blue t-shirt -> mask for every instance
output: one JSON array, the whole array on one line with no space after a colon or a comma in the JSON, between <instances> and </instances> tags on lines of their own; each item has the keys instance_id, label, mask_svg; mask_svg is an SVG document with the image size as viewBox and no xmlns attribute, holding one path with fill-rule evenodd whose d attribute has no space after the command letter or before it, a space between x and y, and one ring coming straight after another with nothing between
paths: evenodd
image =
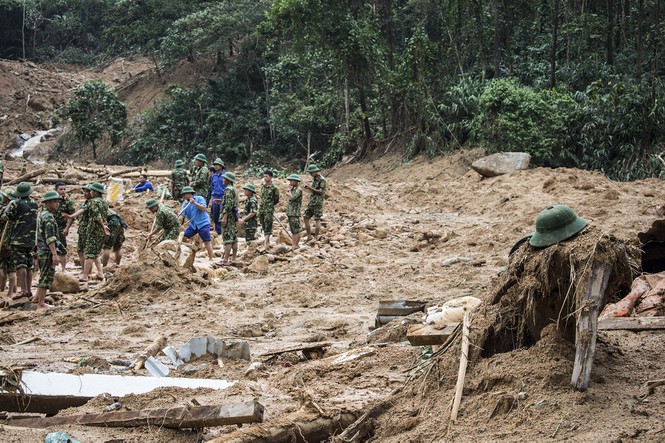
<instances>
[{"instance_id":1,"label":"blue t-shirt","mask_svg":"<svg viewBox=\"0 0 665 443\"><path fill-rule=\"evenodd\" d=\"M210 226L210 219L207 210L201 210L193 204L189 204L189 206L182 212L185 206L190 202L186 201L182 203L181 209L182 215L189 220L189 226L195 229L199 229L206 226ZM196 195L192 197L199 205L206 206L205 199L200 196Z\"/></svg>"},{"instance_id":2,"label":"blue t-shirt","mask_svg":"<svg viewBox=\"0 0 665 443\"><path fill-rule=\"evenodd\" d=\"M225 187L223 183L223 173L224 172L220 173L214 172L210 178L211 192L212 196L219 199L223 198L225 190Z\"/></svg>"},{"instance_id":3,"label":"blue t-shirt","mask_svg":"<svg viewBox=\"0 0 665 443\"><path fill-rule=\"evenodd\" d=\"M140 184L140 183L134 186L133 189L138 193L148 191L148 190L154 192L154 189L152 185L149 181L144 182L146 183Z\"/></svg>"}]
</instances>

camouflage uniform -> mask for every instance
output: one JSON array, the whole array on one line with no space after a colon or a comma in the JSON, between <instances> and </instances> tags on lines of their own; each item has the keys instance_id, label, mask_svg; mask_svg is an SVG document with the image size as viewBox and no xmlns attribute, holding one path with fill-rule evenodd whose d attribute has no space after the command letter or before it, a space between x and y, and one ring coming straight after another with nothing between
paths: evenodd
<instances>
[{"instance_id":1,"label":"camouflage uniform","mask_svg":"<svg viewBox=\"0 0 665 443\"><path fill-rule=\"evenodd\" d=\"M78 236L77 247L77 252L83 252L85 249L86 238L87 232L87 228L89 221L88 213L88 209L90 205L90 201L85 201L79 208L84 210L82 214L79 218L79 222L77 232Z\"/></svg>"},{"instance_id":2,"label":"camouflage uniform","mask_svg":"<svg viewBox=\"0 0 665 443\"><path fill-rule=\"evenodd\" d=\"M91 199L88 208L88 223L86 231L86 236L84 250L85 259L94 259L100 256L105 240L105 235L103 227L99 223L98 221L106 222L108 215L108 207L106 202L100 197L98 196Z\"/></svg>"},{"instance_id":3,"label":"camouflage uniform","mask_svg":"<svg viewBox=\"0 0 665 443\"><path fill-rule=\"evenodd\" d=\"M124 221L121 216L111 209L108 209L107 223L109 228L110 234L105 239L103 249L111 249L118 252L121 248L125 240L125 229L128 225Z\"/></svg>"},{"instance_id":4,"label":"camouflage uniform","mask_svg":"<svg viewBox=\"0 0 665 443\"><path fill-rule=\"evenodd\" d=\"M34 261L33 250L35 246L35 239L37 227L37 203L28 197L20 198L11 203L0 218L0 222L4 222L10 220L14 222L10 240L12 258L17 269L25 268L29 270L34 269Z\"/></svg>"},{"instance_id":5,"label":"camouflage uniform","mask_svg":"<svg viewBox=\"0 0 665 443\"><path fill-rule=\"evenodd\" d=\"M264 235L272 234L274 207L279 201L279 192L277 187L272 182L270 186L263 185L261 189L261 203L259 211L259 219Z\"/></svg>"},{"instance_id":6,"label":"camouflage uniform","mask_svg":"<svg viewBox=\"0 0 665 443\"><path fill-rule=\"evenodd\" d=\"M220 218L227 214L226 225L222 231L223 244L232 244L237 242L237 212L238 200L236 190L230 183L226 188L223 200Z\"/></svg>"},{"instance_id":7,"label":"camouflage uniform","mask_svg":"<svg viewBox=\"0 0 665 443\"><path fill-rule=\"evenodd\" d=\"M245 217L251 213L255 213L255 216L245 222L245 238L247 242L255 240L256 233L258 225L257 217L258 209L258 202L256 197L253 195L247 199L245 205L244 213Z\"/></svg>"},{"instance_id":8,"label":"camouflage uniform","mask_svg":"<svg viewBox=\"0 0 665 443\"><path fill-rule=\"evenodd\" d=\"M187 171L180 167L178 167L173 170L171 175L172 189L172 197L176 200L180 200L180 194L183 187L188 186L189 182Z\"/></svg>"},{"instance_id":9,"label":"camouflage uniform","mask_svg":"<svg viewBox=\"0 0 665 443\"><path fill-rule=\"evenodd\" d=\"M205 198L208 194L209 180L209 170L207 166L203 164L203 166L195 168L192 176L191 187L195 190L195 195L199 195Z\"/></svg>"},{"instance_id":10,"label":"camouflage uniform","mask_svg":"<svg viewBox=\"0 0 665 443\"><path fill-rule=\"evenodd\" d=\"M57 245L60 231L56 220L53 214L47 210L43 210L39 218L37 234L37 255L40 273L39 281L37 287L49 289L53 281L55 274L55 268L52 253L48 245L56 241L56 249L63 249Z\"/></svg>"},{"instance_id":11,"label":"camouflage uniform","mask_svg":"<svg viewBox=\"0 0 665 443\"><path fill-rule=\"evenodd\" d=\"M1 224L0 225L1 230L0 233L0 237L4 232L4 237L0 246L0 268L5 269L7 274L16 272L16 267L11 252L11 240L14 222L10 220L8 220ZM3 213L8 208L11 203L1 209Z\"/></svg>"},{"instance_id":12,"label":"camouflage uniform","mask_svg":"<svg viewBox=\"0 0 665 443\"><path fill-rule=\"evenodd\" d=\"M177 215L170 207L160 203L155 214L156 220L155 225L157 230L162 229L161 241L166 240L176 240L179 234L180 223Z\"/></svg>"},{"instance_id":13,"label":"camouflage uniform","mask_svg":"<svg viewBox=\"0 0 665 443\"><path fill-rule=\"evenodd\" d=\"M53 214L57 224L58 228L58 232L59 240L61 247L62 255L67 255L67 241L66 236L63 235L63 232L67 224L67 219L61 214L67 214L71 215L76 211L74 202L70 199L65 197L66 198L61 199L58 207Z\"/></svg>"},{"instance_id":14,"label":"camouflage uniform","mask_svg":"<svg viewBox=\"0 0 665 443\"><path fill-rule=\"evenodd\" d=\"M321 191L321 195L312 192L309 199L307 207L304 213L304 218L309 219L313 218L316 220L320 220L324 214L322 209L326 190L326 179L320 174L312 180L311 188Z\"/></svg>"},{"instance_id":15,"label":"camouflage uniform","mask_svg":"<svg viewBox=\"0 0 665 443\"><path fill-rule=\"evenodd\" d=\"M300 221L302 201L302 190L299 186L291 191L290 197L287 203L286 212L288 220L289 226L293 235L297 234L303 230Z\"/></svg>"}]
</instances>

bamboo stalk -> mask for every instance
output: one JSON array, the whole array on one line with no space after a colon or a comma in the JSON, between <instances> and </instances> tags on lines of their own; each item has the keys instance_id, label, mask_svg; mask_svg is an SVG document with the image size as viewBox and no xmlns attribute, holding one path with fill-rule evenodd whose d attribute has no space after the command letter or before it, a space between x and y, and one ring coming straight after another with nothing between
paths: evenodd
<instances>
[{"instance_id":1,"label":"bamboo stalk","mask_svg":"<svg viewBox=\"0 0 665 443\"><path fill-rule=\"evenodd\" d=\"M451 416L451 422L456 422L461 401L465 378L468 360L469 342L469 328L471 320L471 314L468 310L464 315L462 337L462 345L459 370Z\"/></svg>"}]
</instances>

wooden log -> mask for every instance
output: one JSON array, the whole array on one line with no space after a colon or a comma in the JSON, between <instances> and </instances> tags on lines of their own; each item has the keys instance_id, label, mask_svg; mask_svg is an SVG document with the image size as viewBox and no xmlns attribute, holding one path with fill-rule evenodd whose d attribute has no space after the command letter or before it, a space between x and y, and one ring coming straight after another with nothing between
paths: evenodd
<instances>
[{"instance_id":1,"label":"wooden log","mask_svg":"<svg viewBox=\"0 0 665 443\"><path fill-rule=\"evenodd\" d=\"M445 343L450 335L455 331L459 323L454 323L452 324L446 325L440 328L436 325L430 325L420 324L410 325L407 334L407 338L412 346L440 345Z\"/></svg>"},{"instance_id":2,"label":"wooden log","mask_svg":"<svg viewBox=\"0 0 665 443\"><path fill-rule=\"evenodd\" d=\"M162 336L153 342L150 346L145 349L143 353L136 358L132 370L137 371L143 368L145 362L149 357L153 357L159 353L165 346L166 348L167 341L166 337Z\"/></svg>"},{"instance_id":3,"label":"wooden log","mask_svg":"<svg viewBox=\"0 0 665 443\"><path fill-rule=\"evenodd\" d=\"M420 311L424 312L426 303L419 301L393 300L387 300L385 301L379 301L379 306L377 314L379 316L405 316Z\"/></svg>"},{"instance_id":4,"label":"wooden log","mask_svg":"<svg viewBox=\"0 0 665 443\"><path fill-rule=\"evenodd\" d=\"M35 428L70 425L83 425L113 427L125 427L154 426L172 428L198 428L262 422L265 410L264 406L257 402L245 402L230 405L214 406L179 407L175 408L132 411L123 411L76 415L39 418L13 419L9 421L12 426Z\"/></svg>"},{"instance_id":5,"label":"wooden log","mask_svg":"<svg viewBox=\"0 0 665 443\"><path fill-rule=\"evenodd\" d=\"M469 341L469 329L471 321L471 311L466 311L464 317L463 322L462 341L460 363L457 382L455 392L451 414L451 422L455 422L457 420L463 389L468 361Z\"/></svg>"},{"instance_id":6,"label":"wooden log","mask_svg":"<svg viewBox=\"0 0 665 443\"><path fill-rule=\"evenodd\" d=\"M258 356L264 357L277 355L289 352L306 351L313 351L325 348L332 344L328 342L315 342L313 343L308 343L306 344L293 346L275 351L272 351L261 354Z\"/></svg>"},{"instance_id":7,"label":"wooden log","mask_svg":"<svg viewBox=\"0 0 665 443\"><path fill-rule=\"evenodd\" d=\"M630 330L634 331L655 330L665 330L665 317L660 316L658 317L610 317L604 318L598 321L598 330Z\"/></svg>"},{"instance_id":8,"label":"wooden log","mask_svg":"<svg viewBox=\"0 0 665 443\"><path fill-rule=\"evenodd\" d=\"M131 168L124 169L117 171L110 171L110 175L114 177L120 177L126 174L138 172L136 173L141 173L146 169L143 167L133 167Z\"/></svg>"},{"instance_id":9,"label":"wooden log","mask_svg":"<svg viewBox=\"0 0 665 443\"><path fill-rule=\"evenodd\" d=\"M23 182L28 181L34 178L47 172L48 168L40 168L24 174L12 180L8 181L5 185L14 185Z\"/></svg>"},{"instance_id":10,"label":"wooden log","mask_svg":"<svg viewBox=\"0 0 665 443\"><path fill-rule=\"evenodd\" d=\"M147 171L143 172L139 171L131 172L127 172L120 174L114 174L114 176L125 178L135 178L140 176L145 173L149 177L171 177L172 171L162 170L155 170L153 171Z\"/></svg>"},{"instance_id":11,"label":"wooden log","mask_svg":"<svg viewBox=\"0 0 665 443\"><path fill-rule=\"evenodd\" d=\"M594 262L591 274L586 284L584 299L579 301L581 305L576 324L576 356L571 381L572 386L575 390L584 391L588 389L595 352L598 326L598 316L604 305L605 293L610 275L612 270L612 266L599 262Z\"/></svg>"},{"instance_id":12,"label":"wooden log","mask_svg":"<svg viewBox=\"0 0 665 443\"><path fill-rule=\"evenodd\" d=\"M46 177L47 178L42 178L38 179L39 182L45 184L54 184L60 182L61 182L67 185L76 185L80 184L80 181L73 180L60 178Z\"/></svg>"}]
</instances>

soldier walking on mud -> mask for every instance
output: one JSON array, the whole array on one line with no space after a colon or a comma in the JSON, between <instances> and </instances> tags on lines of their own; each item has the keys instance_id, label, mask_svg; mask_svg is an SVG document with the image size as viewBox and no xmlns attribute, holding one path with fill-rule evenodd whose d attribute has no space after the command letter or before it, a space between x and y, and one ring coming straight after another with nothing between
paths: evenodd
<instances>
[{"instance_id":1,"label":"soldier walking on mud","mask_svg":"<svg viewBox=\"0 0 665 443\"><path fill-rule=\"evenodd\" d=\"M16 267L17 280L22 292L14 296L15 299L25 296L32 298L31 286L34 267L34 260L33 251L35 244L37 225L37 213L38 205L30 196L33 191L31 184L23 182L17 186L15 193L16 200L11 203L0 218L0 223L10 221L13 225L10 244L13 263Z\"/></svg>"},{"instance_id":2,"label":"soldier walking on mud","mask_svg":"<svg viewBox=\"0 0 665 443\"><path fill-rule=\"evenodd\" d=\"M109 208L108 210L107 223L109 230L109 234L105 239L102 251L102 266L106 267L109 261L111 251L114 251L114 261L116 265L120 265L122 258L122 246L125 240L125 230L128 226L121 216L113 210Z\"/></svg>"},{"instance_id":3,"label":"soldier walking on mud","mask_svg":"<svg viewBox=\"0 0 665 443\"><path fill-rule=\"evenodd\" d=\"M182 167L186 164L181 160L177 160L175 163L175 167L171 174L171 194L174 200L180 201L182 188L189 185L189 179L187 174L187 170Z\"/></svg>"},{"instance_id":4,"label":"soldier walking on mud","mask_svg":"<svg viewBox=\"0 0 665 443\"><path fill-rule=\"evenodd\" d=\"M257 218L258 206L258 202L255 195L256 191L255 187L252 183L248 183L243 186L243 189L246 197L247 197L243 214L243 217L239 220L239 224L245 228L245 239L247 243L250 243L256 239L256 233L258 225Z\"/></svg>"},{"instance_id":5,"label":"soldier walking on mud","mask_svg":"<svg viewBox=\"0 0 665 443\"><path fill-rule=\"evenodd\" d=\"M59 256L59 260L62 272L66 272L66 266L68 261L67 238L73 219L67 219L61 214L66 214L71 215L76 211L74 202L67 195L67 190L65 182L59 182L55 184L55 190L61 198L54 213L53 214L58 226L59 243L61 247L60 252L63 254Z\"/></svg>"},{"instance_id":6,"label":"soldier walking on mud","mask_svg":"<svg viewBox=\"0 0 665 443\"><path fill-rule=\"evenodd\" d=\"M299 186L301 179L299 175L295 174L291 174L286 178L289 182L288 200L286 209L286 213L290 229L291 230L292 250L295 250L299 248L299 242L302 235L303 229L300 223L302 200L302 190Z\"/></svg>"},{"instance_id":7,"label":"soldier walking on mud","mask_svg":"<svg viewBox=\"0 0 665 443\"><path fill-rule=\"evenodd\" d=\"M271 170L264 170L264 183L261 188L261 193L259 213L259 220L265 237L264 244L266 248L270 245L270 236L272 235L274 211L275 206L279 203L279 190L272 181L273 173Z\"/></svg>"},{"instance_id":8,"label":"soldier walking on mud","mask_svg":"<svg viewBox=\"0 0 665 443\"><path fill-rule=\"evenodd\" d=\"M194 194L200 196L205 199L208 193L209 172L207 166L207 159L203 154L199 153L194 157L195 163L192 175L190 187L194 189Z\"/></svg>"},{"instance_id":9,"label":"soldier walking on mud","mask_svg":"<svg viewBox=\"0 0 665 443\"><path fill-rule=\"evenodd\" d=\"M86 237L84 249L84 255L85 259L83 269L83 273L78 279L83 282L89 281L89 275L94 264L97 270L95 277L98 280L104 280L103 268L101 260L101 254L106 236L111 233L107 224L108 210L108 206L101 196L105 193L105 189L101 183L94 183L89 186L91 195L91 199L87 209L88 219L87 229L85 235Z\"/></svg>"},{"instance_id":10,"label":"soldier walking on mud","mask_svg":"<svg viewBox=\"0 0 665 443\"><path fill-rule=\"evenodd\" d=\"M52 306L45 304L45 297L47 292L50 288L55 275L55 268L59 262L59 254L58 249L63 247L59 244L60 230L54 215L62 199L61 195L56 190L50 190L45 193L41 201L44 206L39 218L37 230L37 255L39 266L40 275L37 287L36 295L32 301L37 304L38 309L48 308Z\"/></svg>"},{"instance_id":11,"label":"soldier walking on mud","mask_svg":"<svg viewBox=\"0 0 665 443\"><path fill-rule=\"evenodd\" d=\"M220 158L216 158L213 164L215 169L210 178L210 199L208 203L208 207L211 208L211 215L214 223L215 231L220 236L222 232L220 221L221 206L225 191L224 178L223 180L224 170L224 164Z\"/></svg>"},{"instance_id":12,"label":"soldier walking on mud","mask_svg":"<svg viewBox=\"0 0 665 443\"><path fill-rule=\"evenodd\" d=\"M154 235L160 231L163 231L157 242L158 243L165 240L176 240L179 234L180 223L176 214L170 207L153 199L151 199L146 202L146 207L151 213L155 214L155 228L149 233L148 237L149 241Z\"/></svg>"},{"instance_id":13,"label":"soldier walking on mud","mask_svg":"<svg viewBox=\"0 0 665 443\"><path fill-rule=\"evenodd\" d=\"M4 291L6 283L8 285L8 290L7 297L12 299L15 293L17 281L16 274L16 267L12 256L10 243L14 224L12 220L7 220L1 225L2 229L2 233L0 239L0 268L3 273L2 278L0 278L0 291ZM15 201L14 188L4 188L2 191L2 209L0 216L7 210L11 202Z\"/></svg>"},{"instance_id":14,"label":"soldier walking on mud","mask_svg":"<svg viewBox=\"0 0 665 443\"><path fill-rule=\"evenodd\" d=\"M306 241L309 241L313 238L318 239L320 231L321 219L323 215L323 204L325 197L327 183L325 178L320 173L320 168L314 164L310 164L307 169L307 171L313 178L311 186L305 185L304 189L310 191L310 196L307 207L304 213L304 219L305 229L307 233ZM313 217L316 223L316 227L313 236L311 231L310 220Z\"/></svg>"},{"instance_id":15,"label":"soldier walking on mud","mask_svg":"<svg viewBox=\"0 0 665 443\"><path fill-rule=\"evenodd\" d=\"M226 188L222 205L222 214L221 218L222 234L224 249L223 258L221 262L215 263L220 266L226 266L236 261L238 242L237 236L238 206L238 199L236 191L234 187L235 175L231 172L224 173L224 183Z\"/></svg>"}]
</instances>

